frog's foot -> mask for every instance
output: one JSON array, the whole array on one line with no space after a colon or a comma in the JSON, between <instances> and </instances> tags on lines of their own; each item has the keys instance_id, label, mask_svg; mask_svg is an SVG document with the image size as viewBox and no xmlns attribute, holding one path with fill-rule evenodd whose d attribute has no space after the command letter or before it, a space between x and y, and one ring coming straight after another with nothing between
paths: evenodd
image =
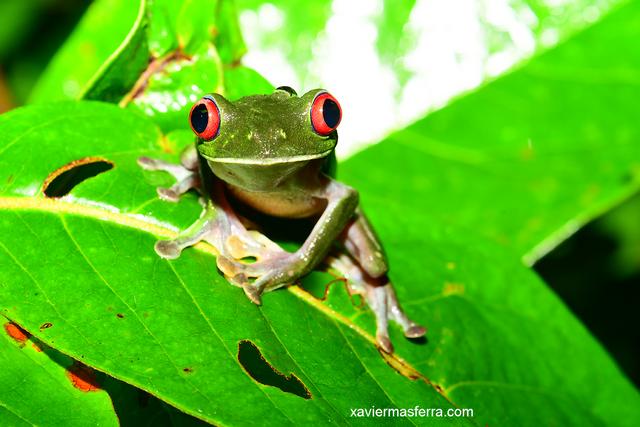
<instances>
[{"instance_id":1,"label":"frog's foot","mask_svg":"<svg viewBox=\"0 0 640 427\"><path fill-rule=\"evenodd\" d=\"M376 321L376 340L381 349L388 353L393 353L393 347L388 334L388 319L393 320L403 328L404 334L407 338L418 338L425 335L426 329L408 318L400 306L393 288L386 275L376 278L372 278L349 256L343 254L335 258L329 258L329 265L339 271L347 278L351 292L362 294L375 315Z\"/></svg>"},{"instance_id":2,"label":"frog's foot","mask_svg":"<svg viewBox=\"0 0 640 427\"><path fill-rule=\"evenodd\" d=\"M159 170L167 172L173 176L177 182L169 188L158 187L157 192L160 198L166 201L177 202L182 194L186 193L189 189L200 189L200 178L197 170L193 170L180 164L176 164L157 159L153 159L148 157L140 157L137 162L143 169L150 170Z\"/></svg>"},{"instance_id":3,"label":"frog's foot","mask_svg":"<svg viewBox=\"0 0 640 427\"><path fill-rule=\"evenodd\" d=\"M261 304L261 296L264 292L273 290L291 283L299 277L302 263L296 256L283 250L276 245L277 250L268 248L256 255L251 255L256 258L256 262L250 264L238 261L225 256L218 257L218 267L229 279L233 283L242 287L250 300L257 304Z\"/></svg>"}]
</instances>

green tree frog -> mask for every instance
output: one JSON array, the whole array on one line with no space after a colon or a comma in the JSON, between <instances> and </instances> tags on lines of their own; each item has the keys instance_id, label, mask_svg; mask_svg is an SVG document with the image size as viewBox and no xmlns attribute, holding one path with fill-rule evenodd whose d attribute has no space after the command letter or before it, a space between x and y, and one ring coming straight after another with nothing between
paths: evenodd
<instances>
[{"instance_id":1,"label":"green tree frog","mask_svg":"<svg viewBox=\"0 0 640 427\"><path fill-rule=\"evenodd\" d=\"M337 129L342 113L339 102L323 89L312 90L300 97L290 87L280 87L271 94L250 96L231 102L219 94L206 95L192 106L189 117L191 127L196 136L196 143L182 154L180 165L143 157L137 162L145 169L167 171L177 178L177 183L169 188L158 188L158 194L164 200L176 202L181 195L193 187L202 193L204 209L200 218L175 239L158 241L154 247L158 255L168 259L177 258L183 249L202 240L209 242L218 250L217 265L231 283L242 288L251 301L259 305L263 293L292 283L328 259L329 264L346 277L350 292L362 294L376 316L376 340L381 349L389 353L394 352L388 333L388 320L392 319L403 328L405 336L412 338L424 336L425 329L409 319L401 308L387 276L388 266L381 244L360 207L356 190L333 179L328 172L328 165L335 160L334 151L338 140ZM257 231L252 229L234 207L238 204L270 216L289 218L310 218L315 224L301 247L293 253L286 251ZM255 263L242 262L246 257L254 257ZM326 257L336 248L338 255Z\"/></svg>"}]
</instances>

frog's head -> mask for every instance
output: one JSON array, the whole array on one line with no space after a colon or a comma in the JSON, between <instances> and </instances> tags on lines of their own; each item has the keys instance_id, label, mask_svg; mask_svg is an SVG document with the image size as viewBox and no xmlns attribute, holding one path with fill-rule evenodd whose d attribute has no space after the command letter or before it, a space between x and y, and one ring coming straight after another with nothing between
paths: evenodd
<instances>
[{"instance_id":1,"label":"frog's head","mask_svg":"<svg viewBox=\"0 0 640 427\"><path fill-rule=\"evenodd\" d=\"M192 129L197 136L197 145L199 153L210 162L232 164L261 165L274 165L286 163L302 162L328 156L335 148L337 141L337 127L341 118L341 109L336 99L323 89L312 90L299 97L294 90L288 87L280 87L269 95L258 95L244 97L234 102L229 101L219 94L206 95L192 106L189 118Z\"/></svg>"}]
</instances>

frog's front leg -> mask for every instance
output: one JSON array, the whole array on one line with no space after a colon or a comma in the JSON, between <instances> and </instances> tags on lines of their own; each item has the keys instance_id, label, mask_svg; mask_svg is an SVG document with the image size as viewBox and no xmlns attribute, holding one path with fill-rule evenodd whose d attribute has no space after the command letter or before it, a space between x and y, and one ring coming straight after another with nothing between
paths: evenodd
<instances>
[{"instance_id":1,"label":"frog's front leg","mask_svg":"<svg viewBox=\"0 0 640 427\"><path fill-rule=\"evenodd\" d=\"M158 241L154 248L158 255L167 259L174 259L179 257L181 252L184 248L192 246L201 241L205 241L211 244L219 253L217 260L217 266L233 284L245 288L248 284L248 279L229 268L227 260L231 259L238 260L249 257L253 257L259 262L265 262L286 252L277 245L256 231L250 231L246 229L229 204L225 197L221 182L215 181L213 188L213 199L208 199L199 219L174 239Z\"/></svg>"},{"instance_id":2,"label":"frog's front leg","mask_svg":"<svg viewBox=\"0 0 640 427\"><path fill-rule=\"evenodd\" d=\"M166 259L174 259L179 257L183 249L192 246L201 241L209 242L221 254L217 258L217 266L233 284L243 287L248 283L247 279L234 270L230 270L224 260L233 259L238 260L249 257L263 262L271 258L280 257L284 251L277 245L258 232L247 230L236 215L226 199L222 183L214 177L211 190L213 199L206 196L199 199L203 207L202 216L174 239L157 241L154 248L159 256ZM181 195L193 187L204 195L206 191L201 185L202 179L200 173L197 151L191 147L185 150L181 158L181 165L144 157L138 159L139 165L145 169L166 171L176 178L178 182L170 188L158 188L157 192L161 198L167 201L177 201Z\"/></svg>"},{"instance_id":3,"label":"frog's front leg","mask_svg":"<svg viewBox=\"0 0 640 427\"><path fill-rule=\"evenodd\" d=\"M197 151L194 145L188 147L182 152L180 165L157 159L146 157L142 157L138 158L138 163L143 169L150 170L159 170L167 172L173 176L176 180L175 184L168 188L158 187L157 192L160 198L166 201L177 202L182 194L186 193L188 190L193 189L200 191L201 187L199 168L199 163Z\"/></svg>"},{"instance_id":4,"label":"frog's front leg","mask_svg":"<svg viewBox=\"0 0 640 427\"><path fill-rule=\"evenodd\" d=\"M234 269L240 276L257 278L254 282L245 287L245 291L252 301L260 303L261 294L265 291L270 291L291 283L311 270L323 261L329 250L353 215L358 202L358 194L354 189L329 178L324 178L326 182L322 189L314 193L314 197L325 198L328 202L326 208L316 223L307 239L295 253L284 252L267 260L247 265L239 263L230 259L222 260L229 270Z\"/></svg>"}]
</instances>

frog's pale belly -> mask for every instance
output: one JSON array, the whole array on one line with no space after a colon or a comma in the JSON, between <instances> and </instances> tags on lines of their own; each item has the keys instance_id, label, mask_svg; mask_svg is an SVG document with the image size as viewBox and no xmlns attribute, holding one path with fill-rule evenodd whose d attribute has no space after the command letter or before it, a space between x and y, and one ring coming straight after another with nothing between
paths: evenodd
<instances>
[{"instance_id":1,"label":"frog's pale belly","mask_svg":"<svg viewBox=\"0 0 640 427\"><path fill-rule=\"evenodd\" d=\"M227 183L225 184L233 197L243 203L263 213L277 217L294 218L304 218L313 216L323 212L326 207L327 203L325 199L312 196L303 192L290 192L286 191L270 192L266 192L248 191Z\"/></svg>"}]
</instances>

